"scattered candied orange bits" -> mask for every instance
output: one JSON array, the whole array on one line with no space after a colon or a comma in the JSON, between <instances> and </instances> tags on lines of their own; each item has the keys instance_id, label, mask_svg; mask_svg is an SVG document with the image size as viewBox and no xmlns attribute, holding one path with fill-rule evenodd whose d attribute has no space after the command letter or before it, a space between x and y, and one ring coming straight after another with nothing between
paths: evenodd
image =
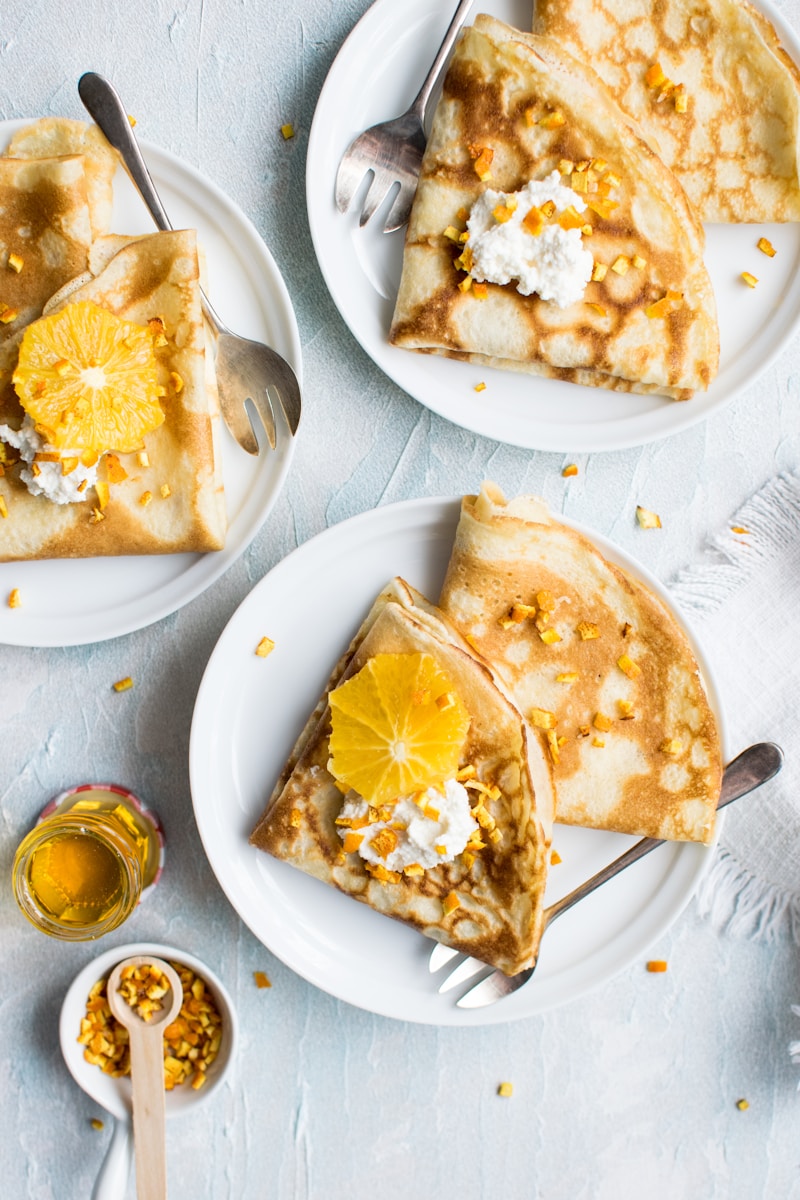
<instances>
[{"instance_id":1,"label":"scattered candied orange bits","mask_svg":"<svg viewBox=\"0 0 800 1200\"><path fill-rule=\"evenodd\" d=\"M578 466L575 464L569 464L562 469L562 477L570 477L577 476L579 472Z\"/></svg>"},{"instance_id":2,"label":"scattered candied orange bits","mask_svg":"<svg viewBox=\"0 0 800 1200\"><path fill-rule=\"evenodd\" d=\"M481 392L485 390L487 385L482 381L475 385L474 390L477 392Z\"/></svg>"},{"instance_id":3,"label":"scattered candied orange bits","mask_svg":"<svg viewBox=\"0 0 800 1200\"><path fill-rule=\"evenodd\" d=\"M292 139L295 135L295 131L292 123L288 122L281 125L280 130L282 137L286 140Z\"/></svg>"},{"instance_id":4,"label":"scattered candied orange bits","mask_svg":"<svg viewBox=\"0 0 800 1200\"><path fill-rule=\"evenodd\" d=\"M620 670L629 678L634 679L641 675L641 667L626 654L622 654L616 662Z\"/></svg>"},{"instance_id":5,"label":"scattered candied orange bits","mask_svg":"<svg viewBox=\"0 0 800 1200\"><path fill-rule=\"evenodd\" d=\"M644 529L653 529L662 527L661 519L656 513L641 506L636 506L636 518L639 526Z\"/></svg>"},{"instance_id":6,"label":"scattered candied orange bits","mask_svg":"<svg viewBox=\"0 0 800 1200\"><path fill-rule=\"evenodd\" d=\"M18 274L21 272L24 264L23 258L15 253L11 252L8 256L7 263L8 268Z\"/></svg>"},{"instance_id":7,"label":"scattered candied orange bits","mask_svg":"<svg viewBox=\"0 0 800 1200\"><path fill-rule=\"evenodd\" d=\"M774 257L777 252L769 240L764 237L760 237L757 243L757 248L769 257Z\"/></svg>"},{"instance_id":8,"label":"scattered candied orange bits","mask_svg":"<svg viewBox=\"0 0 800 1200\"><path fill-rule=\"evenodd\" d=\"M512 1096L513 1092L513 1087L512 1083L506 1081L501 1083L498 1085L497 1092L498 1096L504 1097L506 1098Z\"/></svg>"},{"instance_id":9,"label":"scattered candied orange bits","mask_svg":"<svg viewBox=\"0 0 800 1200\"><path fill-rule=\"evenodd\" d=\"M162 999L170 992L170 984L165 974L153 963L144 963L139 965L128 965L121 974L118 991L125 1001L145 1022L149 1022L163 1007Z\"/></svg>"},{"instance_id":10,"label":"scattered candied orange bits","mask_svg":"<svg viewBox=\"0 0 800 1200\"><path fill-rule=\"evenodd\" d=\"M741 1098L736 1101L736 1106L739 1111L746 1111L750 1107L748 1102L745 1098Z\"/></svg>"},{"instance_id":11,"label":"scattered candied orange bits","mask_svg":"<svg viewBox=\"0 0 800 1200\"><path fill-rule=\"evenodd\" d=\"M494 150L488 147L482 147L474 145L468 145L468 151L470 156L473 160L473 165L476 173L482 182L490 179L490 169L494 154Z\"/></svg>"},{"instance_id":12,"label":"scattered candied orange bits","mask_svg":"<svg viewBox=\"0 0 800 1200\"><path fill-rule=\"evenodd\" d=\"M741 278L743 281L749 288L754 289L758 283L758 278L748 271L741 272Z\"/></svg>"},{"instance_id":13,"label":"scattered candied orange bits","mask_svg":"<svg viewBox=\"0 0 800 1200\"><path fill-rule=\"evenodd\" d=\"M101 1131L104 1127L104 1123L101 1119L97 1118L93 1118L90 1120L90 1124L93 1129L97 1131Z\"/></svg>"},{"instance_id":14,"label":"scattered candied orange bits","mask_svg":"<svg viewBox=\"0 0 800 1200\"><path fill-rule=\"evenodd\" d=\"M651 973L663 973L667 971L668 965L665 960L649 960L646 965L647 971Z\"/></svg>"},{"instance_id":15,"label":"scattered candied orange bits","mask_svg":"<svg viewBox=\"0 0 800 1200\"><path fill-rule=\"evenodd\" d=\"M0 494L0 517L4 518L8 518L8 510L5 498Z\"/></svg>"},{"instance_id":16,"label":"scattered candied orange bits","mask_svg":"<svg viewBox=\"0 0 800 1200\"><path fill-rule=\"evenodd\" d=\"M266 989L272 987L271 982L267 976L263 971L255 971L253 974L254 980L258 989Z\"/></svg>"},{"instance_id":17,"label":"scattered candied orange bits","mask_svg":"<svg viewBox=\"0 0 800 1200\"><path fill-rule=\"evenodd\" d=\"M680 293L668 290L662 298L645 307L645 315L650 319L658 319L665 318L682 305L684 296Z\"/></svg>"},{"instance_id":18,"label":"scattered candied orange bits","mask_svg":"<svg viewBox=\"0 0 800 1200\"><path fill-rule=\"evenodd\" d=\"M746 528L742 526L731 526L731 531L739 535L749 535L750 531Z\"/></svg>"},{"instance_id":19,"label":"scattered candied orange bits","mask_svg":"<svg viewBox=\"0 0 800 1200\"><path fill-rule=\"evenodd\" d=\"M576 628L579 635L580 639L584 641L599 638L600 634L599 629L596 624L586 621L580 621Z\"/></svg>"},{"instance_id":20,"label":"scattered candied orange bits","mask_svg":"<svg viewBox=\"0 0 800 1200\"><path fill-rule=\"evenodd\" d=\"M659 746L660 751L668 755L674 756L680 754L683 748L682 740L675 738L666 738Z\"/></svg>"},{"instance_id":21,"label":"scattered candied orange bits","mask_svg":"<svg viewBox=\"0 0 800 1200\"><path fill-rule=\"evenodd\" d=\"M133 687L133 679L129 676L115 682L113 685L113 689L117 692L121 692L129 690Z\"/></svg>"},{"instance_id":22,"label":"scattered candied orange bits","mask_svg":"<svg viewBox=\"0 0 800 1200\"><path fill-rule=\"evenodd\" d=\"M455 892L451 892L443 899L442 904L443 912L445 916L456 910L460 905L460 900L458 896Z\"/></svg>"},{"instance_id":23,"label":"scattered candied orange bits","mask_svg":"<svg viewBox=\"0 0 800 1200\"><path fill-rule=\"evenodd\" d=\"M559 853L555 849L551 849L550 860L551 865L558 865L563 861Z\"/></svg>"},{"instance_id":24,"label":"scattered candied orange bits","mask_svg":"<svg viewBox=\"0 0 800 1200\"><path fill-rule=\"evenodd\" d=\"M270 637L263 636L256 647L255 654L260 657L265 658L275 649L275 643Z\"/></svg>"},{"instance_id":25,"label":"scattered candied orange bits","mask_svg":"<svg viewBox=\"0 0 800 1200\"><path fill-rule=\"evenodd\" d=\"M9 608L17 608L21 606L21 600L19 588L13 588L9 593L7 603Z\"/></svg>"}]
</instances>

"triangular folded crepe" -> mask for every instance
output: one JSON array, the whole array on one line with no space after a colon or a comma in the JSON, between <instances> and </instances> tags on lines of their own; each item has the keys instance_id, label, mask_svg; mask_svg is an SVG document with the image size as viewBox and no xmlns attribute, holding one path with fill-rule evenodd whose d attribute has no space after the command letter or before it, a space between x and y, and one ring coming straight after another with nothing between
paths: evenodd
<instances>
[{"instance_id":1,"label":"triangular folded crepe","mask_svg":"<svg viewBox=\"0 0 800 1200\"><path fill-rule=\"evenodd\" d=\"M702 219L711 222L771 222L800 220L800 181L798 177L798 137L800 133L800 70L783 48L772 22L745 0L624 0L600 7L594 0L535 0L534 33L546 35L595 69L626 112L635 119L667 165L674 171Z\"/></svg>"},{"instance_id":2,"label":"triangular folded crepe","mask_svg":"<svg viewBox=\"0 0 800 1200\"><path fill-rule=\"evenodd\" d=\"M19 130L9 143L4 155L18 159L47 159L62 156L83 156L92 235L95 238L107 232L110 227L113 203L113 179L119 164L118 156L96 125L59 117L40 118Z\"/></svg>"},{"instance_id":3,"label":"triangular folded crepe","mask_svg":"<svg viewBox=\"0 0 800 1200\"><path fill-rule=\"evenodd\" d=\"M398 881L382 882L368 874L358 853L345 853L335 822L345 799L328 771L330 718L326 695L310 718L250 840L256 846L352 896L381 913L407 923L428 936L477 957L512 975L535 961L540 933L552 804L550 770L535 738L530 738L525 722L496 682L491 671L425 599L397 579L381 595L331 677L328 690L353 675L376 653L429 653L449 677L472 719L461 759L475 766L482 783L499 787L500 797L484 801L501 834L469 859L464 854L426 870L422 876L401 876ZM448 913L444 898L456 894L459 906Z\"/></svg>"},{"instance_id":4,"label":"triangular folded crepe","mask_svg":"<svg viewBox=\"0 0 800 1200\"><path fill-rule=\"evenodd\" d=\"M219 403L200 304L198 255L194 231L172 231L126 240L111 239L116 253L106 262L101 238L93 247L92 259L99 274L81 276L77 289L65 288L57 307L89 299L120 317L146 326L152 318L163 319L166 343L156 349L160 381L165 388L163 424L146 436L146 456L123 455L121 460L128 477L109 486L110 499L101 520L91 520L96 499L62 505L30 494L13 466L0 479L0 494L4 497L8 514L0 523L0 560L162 553L219 549L224 544L225 520L219 440ZM11 389L6 389L3 422L18 428L25 416ZM99 478L104 478L102 458Z\"/></svg>"},{"instance_id":5,"label":"triangular folded crepe","mask_svg":"<svg viewBox=\"0 0 800 1200\"><path fill-rule=\"evenodd\" d=\"M721 780L720 746L717 725L692 647L677 620L643 583L607 560L587 538L552 519L543 501L525 496L508 502L494 485L485 484L479 496L464 497L457 533L440 600L443 611L501 676L523 714L537 726L553 755L557 821L659 838L708 842L712 836Z\"/></svg>"},{"instance_id":6,"label":"triangular folded crepe","mask_svg":"<svg viewBox=\"0 0 800 1200\"><path fill-rule=\"evenodd\" d=\"M593 72L562 51L556 42L523 34L483 14L462 35L446 77L423 162L406 241L401 282L389 338L395 345L615 390L657 392L682 400L710 384L718 366L718 334L712 286L703 262L704 233L676 180L645 142ZM485 188L511 194L555 171L589 207L580 214L592 233L581 232L582 245L596 264L582 298L564 307L535 295L520 295L514 279L504 284L489 283L483 300L456 264L465 248L457 233Z\"/></svg>"}]
</instances>

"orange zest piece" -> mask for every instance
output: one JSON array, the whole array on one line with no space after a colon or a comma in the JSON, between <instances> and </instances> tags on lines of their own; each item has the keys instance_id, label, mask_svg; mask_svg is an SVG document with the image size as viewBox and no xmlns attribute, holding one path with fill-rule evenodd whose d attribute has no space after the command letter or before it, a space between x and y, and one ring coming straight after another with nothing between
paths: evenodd
<instances>
[{"instance_id":1,"label":"orange zest piece","mask_svg":"<svg viewBox=\"0 0 800 1200\"><path fill-rule=\"evenodd\" d=\"M646 967L647 971L653 973L663 973L667 971L668 965L665 960L651 960L647 962Z\"/></svg>"}]
</instances>

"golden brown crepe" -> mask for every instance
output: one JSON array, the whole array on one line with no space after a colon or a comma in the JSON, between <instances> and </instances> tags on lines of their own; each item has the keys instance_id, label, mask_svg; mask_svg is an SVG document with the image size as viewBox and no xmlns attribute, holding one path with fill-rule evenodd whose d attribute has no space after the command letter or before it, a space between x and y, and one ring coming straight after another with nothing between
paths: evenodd
<instances>
[{"instance_id":1,"label":"golden brown crepe","mask_svg":"<svg viewBox=\"0 0 800 1200\"><path fill-rule=\"evenodd\" d=\"M113 179L119 164L118 156L96 125L59 117L41 118L21 129L13 136L4 155L18 159L48 159L63 156L81 156L83 160L92 234L95 238L107 232L111 223L113 200Z\"/></svg>"},{"instance_id":2,"label":"golden brown crepe","mask_svg":"<svg viewBox=\"0 0 800 1200\"><path fill-rule=\"evenodd\" d=\"M220 418L215 381L200 305L198 256L194 231L175 231L126 240L112 239L117 252L106 262L101 243L95 243L93 258L99 274L83 278L76 290L65 289L60 305L90 300L119 316L145 326L152 317L163 318L167 344L156 349L161 384L165 387L165 421L144 439L148 466L135 453L120 456L128 478L110 486L110 500L101 520L91 520L96 500L91 489L87 502L56 504L43 497L31 495L19 477L19 467L7 469L0 482L9 515L0 522L0 560L217 550L224 544L225 516L219 441ZM25 416L11 389L6 389L2 421L17 429ZM184 387L176 391L171 374L179 375ZM147 492L152 498L148 504L142 502ZM99 479L104 479L103 459Z\"/></svg>"},{"instance_id":3,"label":"golden brown crepe","mask_svg":"<svg viewBox=\"0 0 800 1200\"><path fill-rule=\"evenodd\" d=\"M555 41L526 35L482 14L462 36L447 73L424 158L406 240L402 277L389 338L395 345L584 384L626 391L658 392L681 400L708 386L717 371L719 347L715 305L710 280L703 262L704 233L679 184L622 112L595 73L565 53ZM487 186L502 192L515 192L532 179L540 179L572 163L573 173L562 173L561 182L579 188L583 174L601 193L582 195L584 201L610 200L619 206L603 214L589 210L584 215L594 231L582 239L606 277L588 282L583 300L565 306L518 293L515 284L489 284L485 300L458 288L466 275L454 265L464 248L444 231L464 229L464 216ZM478 178L476 152L493 151L489 179ZM615 175L619 181L606 198L601 191Z\"/></svg>"},{"instance_id":4,"label":"golden brown crepe","mask_svg":"<svg viewBox=\"0 0 800 1200\"><path fill-rule=\"evenodd\" d=\"M694 653L681 626L655 595L640 581L606 559L588 539L552 518L542 500L524 496L508 502L494 484L484 484L479 496L466 496L440 600L442 610L503 680L523 714L538 727L553 756L557 821L659 838L708 842L712 837L721 780L721 753L717 724Z\"/></svg>"},{"instance_id":5,"label":"golden brown crepe","mask_svg":"<svg viewBox=\"0 0 800 1200\"><path fill-rule=\"evenodd\" d=\"M797 221L800 217L800 183L798 179L798 144L800 109L800 70L783 48L772 22L745 0L618 0L602 7L593 0L535 0L533 31L552 39L593 68L675 174L703 220L730 222ZM671 84L682 85L685 100L676 106L676 94L664 85L649 87L645 75L656 63Z\"/></svg>"},{"instance_id":6,"label":"golden brown crepe","mask_svg":"<svg viewBox=\"0 0 800 1200\"><path fill-rule=\"evenodd\" d=\"M370 876L357 852L345 854L335 823L344 799L328 771L330 715L326 697L312 714L250 840L256 846L348 894L381 913L407 923L432 938L477 957L512 975L534 962L541 930L542 900L546 878L552 799L549 766L519 713L505 695L491 672L434 608L402 580L395 580L380 596L331 678L328 690L355 673L377 653L429 653L449 677L472 718L461 760L474 765L482 782L500 787L500 799L485 801L502 837L476 853L470 865L462 854L417 876L402 875L398 881L382 882ZM461 903L446 914L443 899L454 892Z\"/></svg>"}]
</instances>

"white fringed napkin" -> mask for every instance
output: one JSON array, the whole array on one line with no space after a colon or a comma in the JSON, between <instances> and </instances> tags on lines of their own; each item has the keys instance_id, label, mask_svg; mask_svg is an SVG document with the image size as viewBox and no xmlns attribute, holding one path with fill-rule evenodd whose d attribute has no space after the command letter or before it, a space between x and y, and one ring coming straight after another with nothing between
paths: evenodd
<instances>
[{"instance_id":1,"label":"white fringed napkin","mask_svg":"<svg viewBox=\"0 0 800 1200\"><path fill-rule=\"evenodd\" d=\"M741 508L730 522L730 528L711 540L699 562L680 573L670 591L701 642L717 678L728 723L731 757L755 741L775 741L785 752L784 768L774 780L728 808L718 850L697 897L700 912L731 933L771 940L786 935L800 941L800 475L785 473L774 479Z\"/></svg>"}]
</instances>

